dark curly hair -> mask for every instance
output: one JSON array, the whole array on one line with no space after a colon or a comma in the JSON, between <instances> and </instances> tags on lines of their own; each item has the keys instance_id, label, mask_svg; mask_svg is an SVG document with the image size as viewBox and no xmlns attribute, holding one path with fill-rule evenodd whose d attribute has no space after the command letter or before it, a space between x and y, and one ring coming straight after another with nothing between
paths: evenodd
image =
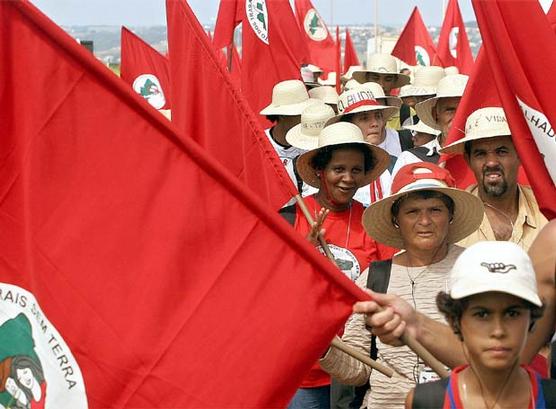
<instances>
[{"instance_id":1,"label":"dark curly hair","mask_svg":"<svg viewBox=\"0 0 556 409\"><path fill-rule=\"evenodd\" d=\"M353 144L350 143L346 144L330 145L319 149L317 153L312 157L310 165L316 170L324 170L331 160L334 152L343 149L351 149L362 153L364 157L364 171L365 173L372 169L376 166L377 160L371 152L364 144Z\"/></svg>"}]
</instances>

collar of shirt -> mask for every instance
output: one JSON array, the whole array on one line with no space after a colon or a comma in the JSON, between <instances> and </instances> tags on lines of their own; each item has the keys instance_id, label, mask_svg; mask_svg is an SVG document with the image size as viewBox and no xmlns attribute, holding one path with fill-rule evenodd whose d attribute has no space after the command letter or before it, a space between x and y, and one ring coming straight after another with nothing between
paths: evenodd
<instances>
[{"instance_id":1,"label":"collar of shirt","mask_svg":"<svg viewBox=\"0 0 556 409\"><path fill-rule=\"evenodd\" d=\"M427 156L432 156L440 151L441 147L438 141L438 138L434 138L434 139L423 145L421 146L428 149Z\"/></svg>"}]
</instances>

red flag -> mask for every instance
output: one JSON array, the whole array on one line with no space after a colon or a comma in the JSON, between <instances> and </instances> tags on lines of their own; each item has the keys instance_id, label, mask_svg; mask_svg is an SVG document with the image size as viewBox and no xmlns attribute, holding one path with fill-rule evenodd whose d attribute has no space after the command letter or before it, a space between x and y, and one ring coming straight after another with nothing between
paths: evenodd
<instances>
[{"instance_id":1,"label":"red flag","mask_svg":"<svg viewBox=\"0 0 556 409\"><path fill-rule=\"evenodd\" d=\"M350 35L349 29L346 26L346 34L344 52L344 61L343 66L344 74L348 70L350 66L361 65L355 48Z\"/></svg>"},{"instance_id":2,"label":"red flag","mask_svg":"<svg viewBox=\"0 0 556 409\"><path fill-rule=\"evenodd\" d=\"M168 33L172 86L175 91L173 121L183 134L193 138L251 188L276 210L283 206L297 192L269 141L241 93L231 81L226 69L219 63L212 46L208 41L201 26L187 4L182 1L168 0L166 5L167 11Z\"/></svg>"},{"instance_id":3,"label":"red flag","mask_svg":"<svg viewBox=\"0 0 556 409\"><path fill-rule=\"evenodd\" d=\"M232 57L231 74L232 78L236 78L239 84L241 80L241 57L240 57L236 47L233 43L228 49L232 48L231 49Z\"/></svg>"},{"instance_id":4,"label":"red flag","mask_svg":"<svg viewBox=\"0 0 556 409\"><path fill-rule=\"evenodd\" d=\"M120 75L122 79L132 86L135 91L146 99L151 105L157 109L171 109L170 98L171 98L168 59L132 32L125 27L122 27L121 34L121 60Z\"/></svg>"},{"instance_id":5,"label":"red flag","mask_svg":"<svg viewBox=\"0 0 556 409\"><path fill-rule=\"evenodd\" d=\"M394 48L390 54L395 56L409 65L431 66L436 54L435 46L425 25L417 7L415 7L399 37Z\"/></svg>"},{"instance_id":6,"label":"red flag","mask_svg":"<svg viewBox=\"0 0 556 409\"><path fill-rule=\"evenodd\" d=\"M552 2L551 6L546 15L549 22L554 32L555 31L556 33L556 2Z\"/></svg>"},{"instance_id":7,"label":"red flag","mask_svg":"<svg viewBox=\"0 0 556 409\"><path fill-rule=\"evenodd\" d=\"M324 21L318 12L314 7L310 0L295 0L295 7L296 15L300 30L307 43L310 54L310 62L320 67L326 73L335 71L336 65L335 66L336 45L326 26Z\"/></svg>"},{"instance_id":8,"label":"red flag","mask_svg":"<svg viewBox=\"0 0 556 409\"><path fill-rule=\"evenodd\" d=\"M300 32L291 7L288 0L274 0L265 2L252 0L221 0L214 36L214 43L218 48L228 45L232 42L233 28L242 21L242 82L241 89L255 113L259 113L261 109L268 105L271 100L273 86L280 81L292 79L300 79L300 68L302 64L309 62L309 52ZM268 124L262 116L261 123Z\"/></svg>"},{"instance_id":9,"label":"red flag","mask_svg":"<svg viewBox=\"0 0 556 409\"><path fill-rule=\"evenodd\" d=\"M513 141L541 209L547 218L552 220L556 215L556 157L555 132L551 124L556 124L556 104L553 91L547 84L547 78L551 78L552 68L556 62L556 50L555 37L538 1L517 0L505 1L495 0L487 2L472 0L483 40L483 47L508 119ZM542 65L538 62L542 55ZM522 25L525 20L527 25Z\"/></svg>"},{"instance_id":10,"label":"red flag","mask_svg":"<svg viewBox=\"0 0 556 409\"><path fill-rule=\"evenodd\" d=\"M173 125L158 115L139 97L27 1L1 1L0 6L0 68L3 139L0 150L3 161L0 170L0 347L1 361L6 370L14 359L22 355L42 369L41 398L31 402L42 407L87 408L119 408L284 407L302 378L351 312L352 302L366 296L273 213L269 211L227 171L190 140L178 138Z\"/></svg>"},{"instance_id":11,"label":"red flag","mask_svg":"<svg viewBox=\"0 0 556 409\"><path fill-rule=\"evenodd\" d=\"M438 58L434 63L445 67L452 66L456 66L460 73L468 75L472 72L474 62L465 28L457 0L450 0L448 4L439 37L437 51Z\"/></svg>"},{"instance_id":12,"label":"red flag","mask_svg":"<svg viewBox=\"0 0 556 409\"><path fill-rule=\"evenodd\" d=\"M341 76L342 72L341 59L341 43L339 35L339 28L337 25L336 30L336 56L335 65L336 69L335 70L336 74L335 83L336 91L339 95L340 94L341 90Z\"/></svg>"}]
</instances>

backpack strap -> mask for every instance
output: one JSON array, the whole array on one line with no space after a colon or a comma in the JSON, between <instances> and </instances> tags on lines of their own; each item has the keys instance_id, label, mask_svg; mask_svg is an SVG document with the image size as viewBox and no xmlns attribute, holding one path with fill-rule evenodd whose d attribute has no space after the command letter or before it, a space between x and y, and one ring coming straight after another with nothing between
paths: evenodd
<instances>
[{"instance_id":1,"label":"backpack strap","mask_svg":"<svg viewBox=\"0 0 556 409\"><path fill-rule=\"evenodd\" d=\"M445 396L449 381L450 378L445 378L440 380L416 385L414 392L413 399L412 409L442 409L444 404Z\"/></svg>"},{"instance_id":2,"label":"backpack strap","mask_svg":"<svg viewBox=\"0 0 556 409\"><path fill-rule=\"evenodd\" d=\"M543 391L545 402L545 409L556 409L556 380L552 379L542 379L540 383L541 383L541 387Z\"/></svg>"},{"instance_id":3,"label":"backpack strap","mask_svg":"<svg viewBox=\"0 0 556 409\"><path fill-rule=\"evenodd\" d=\"M410 108L408 105L404 104L402 104L400 108L399 114L400 118L400 124L402 124L409 118L410 118L411 113Z\"/></svg>"},{"instance_id":4,"label":"backpack strap","mask_svg":"<svg viewBox=\"0 0 556 409\"><path fill-rule=\"evenodd\" d=\"M387 260L379 261L375 261L370 264L367 282L367 288L368 288L375 292L382 293L386 293L388 287L392 264L392 258ZM374 360L376 360L378 355L378 351L376 343L376 336L372 334L371 339L370 357Z\"/></svg>"},{"instance_id":5,"label":"backpack strap","mask_svg":"<svg viewBox=\"0 0 556 409\"><path fill-rule=\"evenodd\" d=\"M410 154L411 153L424 162L428 162L432 163L437 164L440 158L440 155L436 152L432 155L428 156L429 149L426 148L422 146L418 146L420 147L415 147L409 150Z\"/></svg>"},{"instance_id":6,"label":"backpack strap","mask_svg":"<svg viewBox=\"0 0 556 409\"><path fill-rule=\"evenodd\" d=\"M301 194L303 191L303 183L304 183L298 172L296 164L299 157L300 156L295 156L297 157L293 158L292 164L296 181L297 188L299 193Z\"/></svg>"},{"instance_id":7,"label":"backpack strap","mask_svg":"<svg viewBox=\"0 0 556 409\"><path fill-rule=\"evenodd\" d=\"M403 129L398 131L400 142L402 152L410 149L414 147L411 130Z\"/></svg>"}]
</instances>

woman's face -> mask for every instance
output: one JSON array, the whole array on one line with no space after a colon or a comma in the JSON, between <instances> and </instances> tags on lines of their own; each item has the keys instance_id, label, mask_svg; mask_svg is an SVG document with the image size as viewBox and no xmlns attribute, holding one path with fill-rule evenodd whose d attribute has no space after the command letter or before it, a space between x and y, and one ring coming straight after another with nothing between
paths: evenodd
<instances>
[{"instance_id":1,"label":"woman's face","mask_svg":"<svg viewBox=\"0 0 556 409\"><path fill-rule=\"evenodd\" d=\"M30 368L17 368L16 371L17 377L21 384L29 389L33 388L34 382L35 380L32 372Z\"/></svg>"},{"instance_id":2,"label":"woman's face","mask_svg":"<svg viewBox=\"0 0 556 409\"><path fill-rule=\"evenodd\" d=\"M472 363L481 368L492 370L505 370L511 368L519 358L526 342L530 321L530 311L523 300L509 294L497 292L489 292L472 296L468 306L462 315L460 326L464 344Z\"/></svg>"},{"instance_id":3,"label":"woman's face","mask_svg":"<svg viewBox=\"0 0 556 409\"><path fill-rule=\"evenodd\" d=\"M432 256L446 240L448 233L450 217L449 210L441 199L437 198L433 198L425 199L417 197L408 197L401 202L397 219L401 236L407 250L415 249L421 251L429 250Z\"/></svg>"},{"instance_id":4,"label":"woman's face","mask_svg":"<svg viewBox=\"0 0 556 409\"><path fill-rule=\"evenodd\" d=\"M383 112L379 110L368 111L352 114L350 121L360 129L364 136L366 141L377 146L385 140L384 130L386 123L384 119Z\"/></svg>"},{"instance_id":5,"label":"woman's face","mask_svg":"<svg viewBox=\"0 0 556 409\"><path fill-rule=\"evenodd\" d=\"M365 176L364 167L364 157L363 153L357 150L349 148L342 148L334 151L329 162L323 170L321 180L324 181L325 186L321 186L318 194L320 199L326 203L327 207L333 210L339 210L347 207L350 203L357 190L362 183Z\"/></svg>"}]
</instances>

